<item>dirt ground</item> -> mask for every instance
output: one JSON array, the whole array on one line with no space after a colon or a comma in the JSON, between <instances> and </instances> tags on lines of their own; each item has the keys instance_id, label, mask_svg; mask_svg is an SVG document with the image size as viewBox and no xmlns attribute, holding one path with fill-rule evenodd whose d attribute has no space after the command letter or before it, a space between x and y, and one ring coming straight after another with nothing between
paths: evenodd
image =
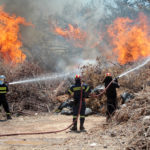
<instances>
[{"instance_id":1,"label":"dirt ground","mask_svg":"<svg viewBox=\"0 0 150 150\"><path fill-rule=\"evenodd\" d=\"M94 115L86 118L85 125L87 132L78 133L70 132L69 131L69 130L59 133L55 134L33 135L20 136L4 137L0 137L0 150L57 150L58 148L61 150L101 150L105 149L110 150L118 150L123 149L122 145L119 144L118 139L115 138L111 135L105 132L104 128L108 125L105 124L105 117L103 117L98 115ZM66 128L72 121L72 116L66 116L58 114L59 115L53 114L54 115L44 114L39 114L41 115L27 116L13 117L13 119L8 121L0 120L0 134L14 133L27 132L31 132L52 131Z\"/></svg>"}]
</instances>

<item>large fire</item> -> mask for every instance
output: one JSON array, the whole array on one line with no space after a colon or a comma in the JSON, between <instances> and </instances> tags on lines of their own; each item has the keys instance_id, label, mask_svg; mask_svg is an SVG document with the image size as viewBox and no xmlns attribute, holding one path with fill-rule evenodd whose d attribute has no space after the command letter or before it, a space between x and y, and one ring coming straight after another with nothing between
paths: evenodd
<instances>
[{"instance_id":1,"label":"large fire","mask_svg":"<svg viewBox=\"0 0 150 150\"><path fill-rule=\"evenodd\" d=\"M14 16L16 15L11 16L7 13L3 11L3 7L0 7L0 55L1 59L3 59L5 63L12 63L14 64L23 62L26 58L26 55L21 51L22 43L19 39L19 24L28 25L32 25L28 23L27 23L24 18L18 17Z\"/></svg>"},{"instance_id":2,"label":"large fire","mask_svg":"<svg viewBox=\"0 0 150 150\"><path fill-rule=\"evenodd\" d=\"M144 14L140 14L138 19L134 20L132 20L128 18L117 18L114 22L113 24L108 27L108 32L112 39L112 44L113 42L114 47L113 51L115 55L117 55L119 63L121 64L125 64L129 62L133 62L141 58L143 58L149 56L150 56L150 30L148 25L147 18Z\"/></svg>"},{"instance_id":3,"label":"large fire","mask_svg":"<svg viewBox=\"0 0 150 150\"><path fill-rule=\"evenodd\" d=\"M59 35L63 36L65 38L74 42L76 43L74 44L78 47L83 47L84 44L86 40L87 36L86 32L83 31L78 28L77 25L75 28L73 25L69 24L67 29L63 29L59 27L55 27L55 32Z\"/></svg>"}]
</instances>

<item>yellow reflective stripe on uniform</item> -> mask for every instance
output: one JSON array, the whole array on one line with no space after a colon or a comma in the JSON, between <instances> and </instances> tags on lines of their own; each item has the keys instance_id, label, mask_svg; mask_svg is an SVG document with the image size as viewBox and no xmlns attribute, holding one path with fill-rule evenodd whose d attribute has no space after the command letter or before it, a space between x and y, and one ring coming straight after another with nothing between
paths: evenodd
<instances>
[{"instance_id":1,"label":"yellow reflective stripe on uniform","mask_svg":"<svg viewBox=\"0 0 150 150\"><path fill-rule=\"evenodd\" d=\"M74 86L73 91L77 91L81 90L81 87L75 87ZM82 89L85 89L85 87L82 87Z\"/></svg>"},{"instance_id":2,"label":"yellow reflective stripe on uniform","mask_svg":"<svg viewBox=\"0 0 150 150\"><path fill-rule=\"evenodd\" d=\"M0 92L2 90L6 90L6 87L0 87Z\"/></svg>"},{"instance_id":3,"label":"yellow reflective stripe on uniform","mask_svg":"<svg viewBox=\"0 0 150 150\"><path fill-rule=\"evenodd\" d=\"M80 118L85 118L85 116L80 116Z\"/></svg>"},{"instance_id":4,"label":"yellow reflective stripe on uniform","mask_svg":"<svg viewBox=\"0 0 150 150\"><path fill-rule=\"evenodd\" d=\"M81 90L81 87L77 87L73 88L73 91L77 91Z\"/></svg>"},{"instance_id":5,"label":"yellow reflective stripe on uniform","mask_svg":"<svg viewBox=\"0 0 150 150\"><path fill-rule=\"evenodd\" d=\"M85 92L89 92L88 91L90 87L88 86L86 90L85 91Z\"/></svg>"},{"instance_id":6,"label":"yellow reflective stripe on uniform","mask_svg":"<svg viewBox=\"0 0 150 150\"><path fill-rule=\"evenodd\" d=\"M12 113L6 113L6 115L10 115Z\"/></svg>"},{"instance_id":7,"label":"yellow reflective stripe on uniform","mask_svg":"<svg viewBox=\"0 0 150 150\"><path fill-rule=\"evenodd\" d=\"M71 94L72 94L74 93L70 90L67 91Z\"/></svg>"},{"instance_id":8,"label":"yellow reflective stripe on uniform","mask_svg":"<svg viewBox=\"0 0 150 150\"><path fill-rule=\"evenodd\" d=\"M6 91L0 91L0 94L7 93Z\"/></svg>"},{"instance_id":9,"label":"yellow reflective stripe on uniform","mask_svg":"<svg viewBox=\"0 0 150 150\"><path fill-rule=\"evenodd\" d=\"M78 117L77 116L73 116L74 119Z\"/></svg>"}]
</instances>

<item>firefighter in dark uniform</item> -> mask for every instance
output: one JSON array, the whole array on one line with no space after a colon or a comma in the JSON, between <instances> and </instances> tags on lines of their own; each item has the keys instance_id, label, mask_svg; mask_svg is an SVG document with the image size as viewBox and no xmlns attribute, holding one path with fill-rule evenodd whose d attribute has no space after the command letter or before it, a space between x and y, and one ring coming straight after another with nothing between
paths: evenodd
<instances>
[{"instance_id":1,"label":"firefighter in dark uniform","mask_svg":"<svg viewBox=\"0 0 150 150\"><path fill-rule=\"evenodd\" d=\"M7 119L12 119L10 115L10 113L9 106L7 101L6 96L5 96L8 91L8 87L6 83L5 82L5 76L4 75L0 75L0 107L2 105L6 113Z\"/></svg>"},{"instance_id":2,"label":"firefighter in dark uniform","mask_svg":"<svg viewBox=\"0 0 150 150\"><path fill-rule=\"evenodd\" d=\"M80 114L80 131L85 131L84 125L85 117L85 111L86 107L85 100L84 98L88 97L88 93L89 94L91 90L89 86L85 84L82 84L81 86L81 79L79 75L76 75L75 80L75 84L71 86L71 87L68 92L71 97L72 95L74 99L73 110L73 120L74 124L72 128L70 129L73 131L77 131L77 118L80 106L81 95L82 93L82 104Z\"/></svg>"},{"instance_id":3,"label":"firefighter in dark uniform","mask_svg":"<svg viewBox=\"0 0 150 150\"><path fill-rule=\"evenodd\" d=\"M107 106L106 117L106 121L109 121L117 108L117 95L116 88L119 88L117 77L114 81L111 80L113 80L111 75L110 73L106 73L105 78L103 82L105 84L105 88L110 84L109 88L106 90L107 102L106 101ZM111 84L109 83L112 82Z\"/></svg>"}]
</instances>

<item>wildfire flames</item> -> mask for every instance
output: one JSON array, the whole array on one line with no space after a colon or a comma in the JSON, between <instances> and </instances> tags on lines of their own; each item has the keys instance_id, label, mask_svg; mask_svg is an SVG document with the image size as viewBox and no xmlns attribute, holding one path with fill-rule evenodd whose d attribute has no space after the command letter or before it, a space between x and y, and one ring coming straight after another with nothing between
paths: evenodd
<instances>
[{"instance_id":1,"label":"wildfire flames","mask_svg":"<svg viewBox=\"0 0 150 150\"><path fill-rule=\"evenodd\" d=\"M117 55L119 63L121 64L125 64L129 62L132 62L144 57L150 56L150 31L148 25L147 18L144 14L140 14L138 19L134 20L128 19L130 18L117 18L114 22L113 24L108 27L108 32L111 38L112 38L112 42L114 46L114 47L113 51L115 55Z\"/></svg>"},{"instance_id":2,"label":"wildfire flames","mask_svg":"<svg viewBox=\"0 0 150 150\"><path fill-rule=\"evenodd\" d=\"M10 63L10 62L14 64L23 62L26 58L26 55L22 52L20 48L22 47L22 43L19 39L19 36L21 35L18 35L19 31L19 24L28 25L32 25L28 23L27 23L24 18L18 17L14 16L16 15L11 16L7 13L3 11L3 7L0 7L0 55L2 59L3 59L5 63Z\"/></svg>"},{"instance_id":3,"label":"wildfire flames","mask_svg":"<svg viewBox=\"0 0 150 150\"><path fill-rule=\"evenodd\" d=\"M75 46L76 45L78 47L83 47L84 42L85 43L87 35L86 32L80 30L77 26L75 28L73 25L69 24L67 29L63 29L59 27L55 27L55 32L59 35L60 35L69 40L77 41L76 42Z\"/></svg>"},{"instance_id":4,"label":"wildfire flames","mask_svg":"<svg viewBox=\"0 0 150 150\"><path fill-rule=\"evenodd\" d=\"M70 24L69 23L68 28L64 29L57 27L56 26L54 32L63 37L74 44L74 46L82 48L86 47L91 48L91 49L96 48L100 50L102 55L104 55L108 58L112 59L116 58L113 56L116 56L120 64L125 64L129 62L134 62L140 59L140 58L144 58L150 56L150 34L149 23L147 17L142 13L140 13L138 18L134 20L132 20L129 18L117 18L112 24L108 26L107 31L110 37L110 42L112 46L113 44L113 48L112 52L104 50L105 44L103 43L104 45L101 45L101 41L105 40L103 38L106 34L107 33L102 33L96 32L94 35L87 32L83 31L76 26L77 27L75 27Z\"/></svg>"}]
</instances>

